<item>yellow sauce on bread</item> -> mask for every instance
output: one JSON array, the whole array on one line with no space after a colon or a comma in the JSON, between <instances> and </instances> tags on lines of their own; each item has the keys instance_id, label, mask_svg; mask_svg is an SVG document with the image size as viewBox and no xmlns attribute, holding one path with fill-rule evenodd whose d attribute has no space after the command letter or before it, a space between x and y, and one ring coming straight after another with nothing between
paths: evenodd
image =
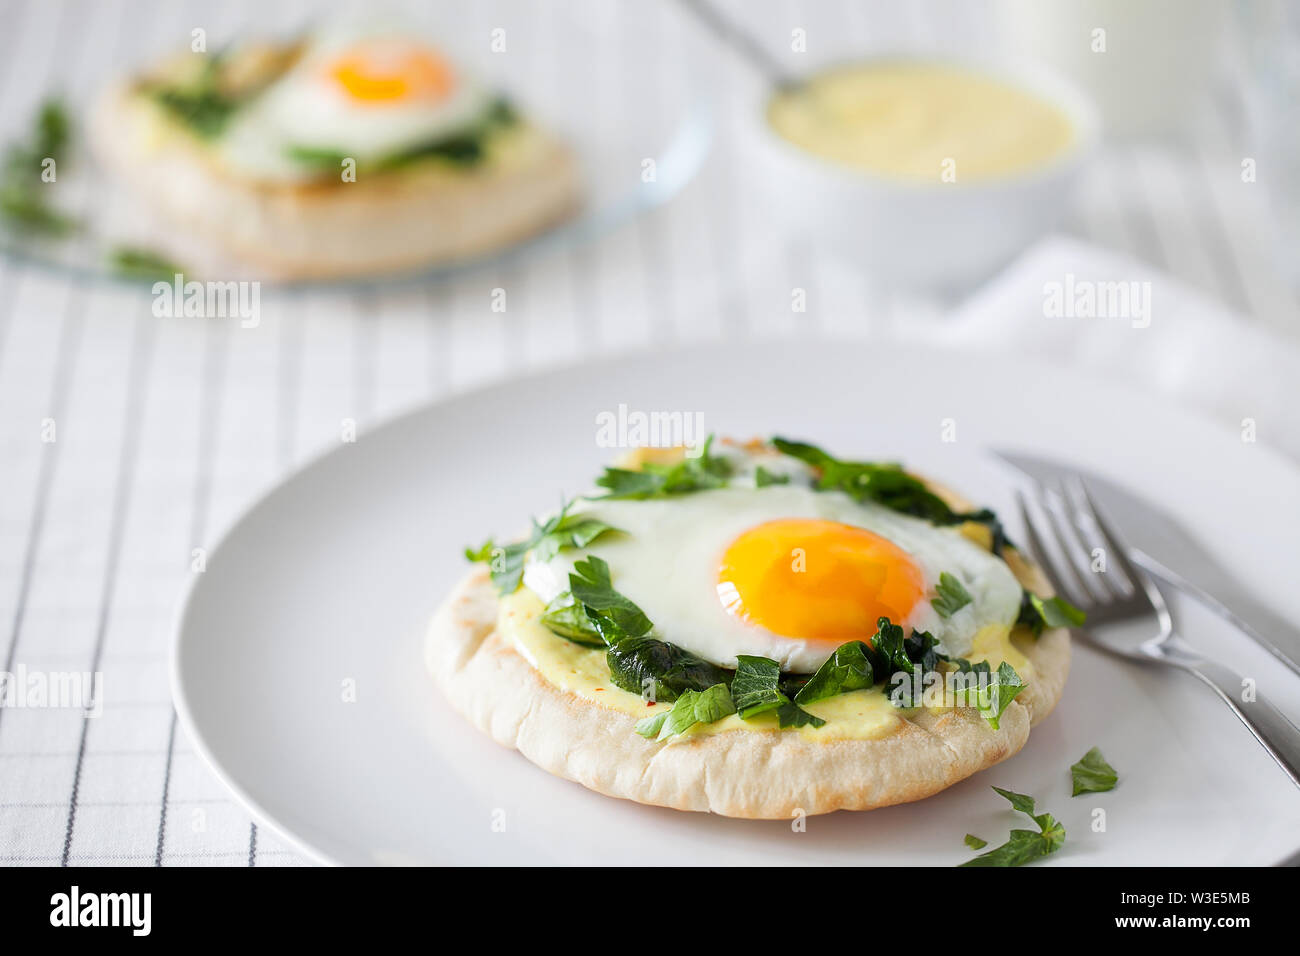
<instances>
[{"instance_id":1,"label":"yellow sauce on bread","mask_svg":"<svg viewBox=\"0 0 1300 956\"><path fill-rule=\"evenodd\" d=\"M545 681L597 705L640 718L671 709L671 703L649 703L640 696L613 685L603 649L586 647L551 632L539 621L543 608L541 600L525 587L501 599L497 629L507 642L525 658ZM808 726L781 731L774 713L763 714L747 721L734 714L710 724L697 724L682 736L705 735L737 731L797 733L807 738L825 740L882 738L901 728L911 711L895 708L886 695L886 684L871 689L852 691L806 705L804 709L827 722L821 729ZM1013 645L1007 631L992 626L976 634L971 661L988 660L993 667L1007 659L1027 683L1032 676L1032 665Z\"/></svg>"}]
</instances>

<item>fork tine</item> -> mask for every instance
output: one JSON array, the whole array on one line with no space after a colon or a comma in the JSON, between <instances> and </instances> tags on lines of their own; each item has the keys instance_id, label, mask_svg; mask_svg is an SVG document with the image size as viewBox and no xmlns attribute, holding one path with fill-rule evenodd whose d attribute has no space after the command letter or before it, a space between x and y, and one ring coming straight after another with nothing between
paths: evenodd
<instances>
[{"instance_id":1,"label":"fork tine","mask_svg":"<svg viewBox=\"0 0 1300 956\"><path fill-rule=\"evenodd\" d=\"M1047 577L1055 590L1063 595L1074 604L1082 609L1092 601L1081 602L1078 595L1071 593L1054 561L1049 554L1038 531L1035 520L1031 514L1024 494L1017 490L1016 497L1023 523L1026 530L1026 537L1031 555Z\"/></svg>"},{"instance_id":2,"label":"fork tine","mask_svg":"<svg viewBox=\"0 0 1300 956\"><path fill-rule=\"evenodd\" d=\"M1087 546L1101 549L1107 556L1107 561L1115 543L1103 533L1097 522L1097 510L1087 496L1086 490L1075 475L1063 481L1063 490L1066 496L1066 504L1072 524L1079 536L1087 541ZM1114 568L1107 566L1105 572L1099 575L1108 591L1119 599L1133 597L1137 589L1133 573L1126 574L1122 563L1117 562Z\"/></svg>"},{"instance_id":3,"label":"fork tine","mask_svg":"<svg viewBox=\"0 0 1300 956\"><path fill-rule=\"evenodd\" d=\"M1074 476L1072 481L1076 484L1077 503L1083 516L1091 523L1100 537L1100 543L1105 548L1107 555L1122 572L1126 583L1130 588L1132 593L1136 591L1139 583L1143 580L1143 575L1129 560L1122 540L1102 516L1084 482L1078 476Z\"/></svg>"},{"instance_id":4,"label":"fork tine","mask_svg":"<svg viewBox=\"0 0 1300 956\"><path fill-rule=\"evenodd\" d=\"M1073 579L1082 593L1090 594L1097 601L1108 602L1113 597L1107 586L1097 581L1091 567L1090 550L1081 537L1069 515L1069 503L1063 487L1058 491L1040 486L1039 493L1041 510L1046 514L1055 532L1055 537ZM1048 498L1049 494L1058 504L1053 504Z\"/></svg>"}]
</instances>

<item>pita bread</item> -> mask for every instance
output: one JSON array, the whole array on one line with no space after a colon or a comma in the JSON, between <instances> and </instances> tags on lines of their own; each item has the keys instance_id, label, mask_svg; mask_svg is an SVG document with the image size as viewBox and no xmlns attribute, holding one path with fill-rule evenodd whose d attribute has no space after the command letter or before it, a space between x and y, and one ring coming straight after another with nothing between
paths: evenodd
<instances>
[{"instance_id":1,"label":"pita bread","mask_svg":"<svg viewBox=\"0 0 1300 956\"><path fill-rule=\"evenodd\" d=\"M161 116L158 108L129 81L105 93L92 118L90 137L94 153L151 207L159 211L183 239L194 234L262 275L280 279L326 278L396 272L483 256L537 234L574 214L580 203L580 178L575 155L560 139L522 120L508 134L510 148L467 171L437 163L417 163L398 171L361 175L355 183L332 180L299 184L258 181L237 176L214 161L210 150ZM208 266L211 274L224 274L229 265L218 258Z\"/></svg>"},{"instance_id":2,"label":"pita bread","mask_svg":"<svg viewBox=\"0 0 1300 956\"><path fill-rule=\"evenodd\" d=\"M922 710L897 731L880 739L824 739L776 730L739 730L687 737L665 744L647 740L634 732L636 718L548 683L497 629L498 598L486 569L477 568L462 580L433 617L426 643L426 663L436 682L461 714L504 746L514 748L543 769L604 794L659 806L746 818L783 819L844 809L863 810L922 799L1015 754L1027 741L1031 726L1044 718L1060 698L1069 666L1070 646L1066 630L1047 630L1035 641L1017 645L1035 667L1035 677L1002 715L996 732L971 708L935 714Z\"/></svg>"}]
</instances>

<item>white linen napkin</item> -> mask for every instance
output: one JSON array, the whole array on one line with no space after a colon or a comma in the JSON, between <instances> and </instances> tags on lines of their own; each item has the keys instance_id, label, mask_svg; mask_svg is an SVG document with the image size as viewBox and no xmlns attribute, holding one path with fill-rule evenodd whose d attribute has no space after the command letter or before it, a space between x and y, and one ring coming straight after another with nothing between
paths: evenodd
<instances>
[{"instance_id":1,"label":"white linen napkin","mask_svg":"<svg viewBox=\"0 0 1300 956\"><path fill-rule=\"evenodd\" d=\"M1257 440L1300 459L1300 349L1149 265L1070 237L1052 236L1034 246L963 303L943 321L943 343L955 348L1018 353L1085 370L1098 378L1116 380L1159 392L1238 430L1253 426Z\"/></svg>"}]
</instances>

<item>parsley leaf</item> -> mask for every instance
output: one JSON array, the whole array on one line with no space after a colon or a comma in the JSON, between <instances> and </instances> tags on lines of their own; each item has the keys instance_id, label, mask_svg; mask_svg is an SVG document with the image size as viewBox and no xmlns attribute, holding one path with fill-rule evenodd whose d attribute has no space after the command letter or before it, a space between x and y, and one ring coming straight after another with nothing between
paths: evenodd
<instances>
[{"instance_id":1,"label":"parsley leaf","mask_svg":"<svg viewBox=\"0 0 1300 956\"><path fill-rule=\"evenodd\" d=\"M498 98L474 126L449 136L441 135L368 161L364 168L379 172L401 169L426 159L441 159L459 167L471 167L478 164L488 155L490 137L499 130L517 123L517 115L512 105L505 98ZM284 153L299 164L336 171L350 154L344 149L290 144Z\"/></svg>"},{"instance_id":2,"label":"parsley leaf","mask_svg":"<svg viewBox=\"0 0 1300 956\"><path fill-rule=\"evenodd\" d=\"M1014 809L1029 816L1040 828L1037 832L1026 829L1011 830L1007 843L959 865L965 867L1007 867L1024 865L1059 850L1064 842L1066 833L1062 825L1049 813L1035 815L1035 801L1029 796L995 787L993 789L1008 800Z\"/></svg>"},{"instance_id":3,"label":"parsley leaf","mask_svg":"<svg viewBox=\"0 0 1300 956\"><path fill-rule=\"evenodd\" d=\"M732 698L741 717L747 720L760 714L776 711L778 723L781 728L811 726L819 729L826 721L808 712L793 702L781 688L784 679L780 673L778 662L770 659L739 654L737 669L731 685Z\"/></svg>"},{"instance_id":4,"label":"parsley leaf","mask_svg":"<svg viewBox=\"0 0 1300 956\"><path fill-rule=\"evenodd\" d=\"M534 521L530 537L500 547L491 538L477 549L465 548L465 555L468 560L489 563L493 581L501 594L510 594L517 590L522 579L526 554L535 549L537 560L549 560L562 550L573 548L585 548L604 533L621 533L618 529L588 515L567 513L571 503L565 505L542 525Z\"/></svg>"},{"instance_id":5,"label":"parsley leaf","mask_svg":"<svg viewBox=\"0 0 1300 956\"><path fill-rule=\"evenodd\" d=\"M1000 716L1026 685L1009 662L1003 661L995 672L987 661L972 663L966 659L949 657L938 651L938 640L930 632L914 630L911 635L904 637L904 628L880 617L877 634L872 641L874 665L878 677L891 685L890 699L897 707L910 708L922 705L913 692L924 692L927 675L938 672L940 662L949 663L962 673L973 677L950 685L958 706L976 706L992 729L998 730Z\"/></svg>"},{"instance_id":6,"label":"parsley leaf","mask_svg":"<svg viewBox=\"0 0 1300 956\"><path fill-rule=\"evenodd\" d=\"M712 723L736 712L736 708L728 687L725 683L718 683L698 693L695 703L695 712L697 720L702 723Z\"/></svg>"},{"instance_id":7,"label":"parsley leaf","mask_svg":"<svg viewBox=\"0 0 1300 956\"><path fill-rule=\"evenodd\" d=\"M1079 627L1086 621L1085 613L1060 597L1054 597L1047 599L1043 599L1031 594L1030 599L1046 626L1050 628L1058 628Z\"/></svg>"},{"instance_id":8,"label":"parsley leaf","mask_svg":"<svg viewBox=\"0 0 1300 956\"><path fill-rule=\"evenodd\" d=\"M964 513L954 511L920 479L906 473L898 463L872 463L844 461L811 444L775 437L771 442L779 451L804 462L820 472L816 487L820 490L839 490L859 501L874 501L892 510L922 518L935 524L945 526L971 521L987 525L991 532L993 553L999 555L1009 542L999 520L991 510L985 509Z\"/></svg>"},{"instance_id":9,"label":"parsley leaf","mask_svg":"<svg viewBox=\"0 0 1300 956\"><path fill-rule=\"evenodd\" d=\"M634 732L649 739L653 739L657 737L669 715L670 711L663 711L637 721Z\"/></svg>"},{"instance_id":10,"label":"parsley leaf","mask_svg":"<svg viewBox=\"0 0 1300 956\"><path fill-rule=\"evenodd\" d=\"M675 645L646 636L624 638L610 645L606 653L606 660L615 686L657 701L673 701L686 691L700 691L719 683L728 684L732 677L731 673Z\"/></svg>"},{"instance_id":11,"label":"parsley leaf","mask_svg":"<svg viewBox=\"0 0 1300 956\"><path fill-rule=\"evenodd\" d=\"M1104 792L1112 790L1117 784L1118 774L1105 760L1098 747L1093 747L1076 763L1071 766L1072 782L1072 796L1090 792Z\"/></svg>"},{"instance_id":12,"label":"parsley leaf","mask_svg":"<svg viewBox=\"0 0 1300 956\"><path fill-rule=\"evenodd\" d=\"M595 484L608 490L597 499L638 499L657 498L725 487L733 469L730 460L711 455L712 435L705 442L698 456L686 457L681 461L670 465L647 462L638 470L607 468Z\"/></svg>"},{"instance_id":13,"label":"parsley leaf","mask_svg":"<svg viewBox=\"0 0 1300 956\"><path fill-rule=\"evenodd\" d=\"M718 683L701 691L687 690L678 697L672 709L660 723L656 739L661 741L680 734L699 723L712 723L737 711L725 683ZM655 718L649 718L638 723L638 732L641 732L640 725L645 723L647 731L653 724Z\"/></svg>"},{"instance_id":14,"label":"parsley leaf","mask_svg":"<svg viewBox=\"0 0 1300 956\"><path fill-rule=\"evenodd\" d=\"M63 163L69 139L69 124L65 109L58 101L51 100L44 103L37 115L29 142L11 144L5 153L0 171L0 216L17 229L49 236L60 236L72 231L77 223L51 206L43 189L49 185L42 178L45 159L53 159L56 165Z\"/></svg>"},{"instance_id":15,"label":"parsley leaf","mask_svg":"<svg viewBox=\"0 0 1300 956\"><path fill-rule=\"evenodd\" d=\"M895 625L887 618L881 617L878 621L877 626L878 630L871 643L876 668L884 678L888 679L895 672L901 670L909 674L913 673L913 663L906 653L905 642L905 632L903 626Z\"/></svg>"},{"instance_id":16,"label":"parsley leaf","mask_svg":"<svg viewBox=\"0 0 1300 956\"><path fill-rule=\"evenodd\" d=\"M159 252L140 247L123 246L113 249L109 254L109 264L116 274L126 277L152 281L172 281L175 275L186 270Z\"/></svg>"},{"instance_id":17,"label":"parsley leaf","mask_svg":"<svg viewBox=\"0 0 1300 956\"><path fill-rule=\"evenodd\" d=\"M880 655L880 665L892 687L891 700L897 707L910 708L921 706L922 701L914 696L914 691L924 694L927 675L938 672L938 663L948 659L937 650L938 640L930 632L914 630L910 636L902 639L903 628L888 623L888 619L880 619L877 643L887 653Z\"/></svg>"},{"instance_id":18,"label":"parsley leaf","mask_svg":"<svg viewBox=\"0 0 1300 956\"><path fill-rule=\"evenodd\" d=\"M1080 627L1085 623L1086 614L1061 597L1043 599L1025 589L1022 595L1021 607L1016 624L1029 627L1035 636L1040 635L1045 628L1063 628Z\"/></svg>"},{"instance_id":19,"label":"parsley leaf","mask_svg":"<svg viewBox=\"0 0 1300 956\"><path fill-rule=\"evenodd\" d=\"M605 469L603 476L597 479L596 484L609 490L600 498L619 499L642 499L655 496L662 488L664 484L663 476L656 472L609 467Z\"/></svg>"},{"instance_id":20,"label":"parsley leaf","mask_svg":"<svg viewBox=\"0 0 1300 956\"><path fill-rule=\"evenodd\" d=\"M35 151L43 157L60 158L69 143L70 137L70 123L65 109L62 104L54 100L49 100L43 103L37 116L36 129Z\"/></svg>"},{"instance_id":21,"label":"parsley leaf","mask_svg":"<svg viewBox=\"0 0 1300 956\"><path fill-rule=\"evenodd\" d=\"M617 637L639 637L647 633L652 627L650 620L638 606L613 588L608 564L596 555L589 555L575 563L574 571L569 574L570 589L575 601L582 604L599 630L603 621L612 623L618 632ZM604 629L600 634L611 644L616 643Z\"/></svg>"},{"instance_id":22,"label":"parsley leaf","mask_svg":"<svg viewBox=\"0 0 1300 956\"><path fill-rule=\"evenodd\" d=\"M842 461L813 445L777 437L771 443L781 452L796 458L817 469L820 474L817 486L820 490L840 490L859 501L875 501L892 509L939 523L953 523L954 512L919 479L907 473L896 463L871 463Z\"/></svg>"},{"instance_id":23,"label":"parsley leaf","mask_svg":"<svg viewBox=\"0 0 1300 956\"><path fill-rule=\"evenodd\" d=\"M905 637L905 629L882 616L870 646L858 640L840 646L814 674L805 680L793 674L780 679L780 690L802 682L794 693L795 703L805 704L858 689L869 688L882 681L893 685L889 695L895 706L908 709L922 704L913 697L918 689L923 693L928 674L938 673L940 662L948 662L958 670L975 678L954 688L958 706L976 706L993 730L998 729L1000 716L1025 685L1012 666L1004 660L994 672L986 660L974 664L962 658L950 658L938 651L938 639L928 632L915 630Z\"/></svg>"},{"instance_id":24,"label":"parsley leaf","mask_svg":"<svg viewBox=\"0 0 1300 956\"><path fill-rule=\"evenodd\" d=\"M781 485L788 484L790 480L790 476L786 474L773 473L760 465L755 469L755 486L760 488L772 485Z\"/></svg>"},{"instance_id":25,"label":"parsley leaf","mask_svg":"<svg viewBox=\"0 0 1300 956\"><path fill-rule=\"evenodd\" d=\"M1012 666L1003 660L979 696L979 708L982 716L994 731L998 729L1000 716L1011 702L1026 686Z\"/></svg>"},{"instance_id":26,"label":"parsley leaf","mask_svg":"<svg viewBox=\"0 0 1300 956\"><path fill-rule=\"evenodd\" d=\"M1032 817L1034 813L1035 805L1035 801L1032 797L1015 792L996 787L992 788L1010 802L1014 810L1024 813Z\"/></svg>"},{"instance_id":27,"label":"parsley leaf","mask_svg":"<svg viewBox=\"0 0 1300 956\"><path fill-rule=\"evenodd\" d=\"M599 631L586 613L585 607L574 600L572 594L566 591L560 594L547 604L540 618L542 624L554 633L585 646L601 648L605 647L605 643Z\"/></svg>"},{"instance_id":28,"label":"parsley leaf","mask_svg":"<svg viewBox=\"0 0 1300 956\"><path fill-rule=\"evenodd\" d=\"M913 630L912 634L905 640L903 646L906 657L914 666L919 666L923 675L928 672L936 670L939 662L948 659L937 650L939 642L935 636L927 631Z\"/></svg>"},{"instance_id":29,"label":"parsley leaf","mask_svg":"<svg viewBox=\"0 0 1300 956\"><path fill-rule=\"evenodd\" d=\"M761 657L745 655L737 655L738 665L731 684L731 693L738 713L744 720L778 708L788 700L780 690L780 667L777 661Z\"/></svg>"},{"instance_id":30,"label":"parsley leaf","mask_svg":"<svg viewBox=\"0 0 1300 956\"><path fill-rule=\"evenodd\" d=\"M560 515L559 520L543 526L535 545L535 558L539 561L548 561L562 550L570 548L584 549L603 534L611 532L618 533L617 529L598 519L580 514L574 515Z\"/></svg>"},{"instance_id":31,"label":"parsley leaf","mask_svg":"<svg viewBox=\"0 0 1300 956\"><path fill-rule=\"evenodd\" d=\"M694 725L699 720L696 715L695 704L700 692L693 690L685 690L676 700L672 709L661 726L656 739L660 741L680 734Z\"/></svg>"},{"instance_id":32,"label":"parsley leaf","mask_svg":"<svg viewBox=\"0 0 1300 956\"><path fill-rule=\"evenodd\" d=\"M606 660L614 686L659 701L673 701L686 691L702 691L716 684L728 685L732 678L731 673L675 645L648 636L653 624L637 605L613 588L608 563L593 554L578 561L570 575L570 591L549 604L543 615L543 623L557 633L578 643L590 646L607 645Z\"/></svg>"},{"instance_id":33,"label":"parsley leaf","mask_svg":"<svg viewBox=\"0 0 1300 956\"><path fill-rule=\"evenodd\" d=\"M959 610L973 602L973 598L957 577L947 572L942 572L936 590L936 597L929 602L940 616L946 619L950 617Z\"/></svg>"},{"instance_id":34,"label":"parsley leaf","mask_svg":"<svg viewBox=\"0 0 1300 956\"><path fill-rule=\"evenodd\" d=\"M796 695L795 703L806 704L854 690L872 687L875 681L870 649L862 641L852 641L839 646Z\"/></svg>"},{"instance_id":35,"label":"parsley leaf","mask_svg":"<svg viewBox=\"0 0 1300 956\"><path fill-rule=\"evenodd\" d=\"M197 136L203 139L215 139L224 129L231 116L243 102L242 98L229 95L221 89L221 80L227 54L223 51L210 55L197 74L183 83L154 83L144 87L156 103L175 120L186 126Z\"/></svg>"},{"instance_id":36,"label":"parsley leaf","mask_svg":"<svg viewBox=\"0 0 1300 956\"><path fill-rule=\"evenodd\" d=\"M1059 846L1050 842L1046 834L1026 829L1016 829L1009 832L1009 842L958 865L964 867L1013 867L1027 864L1052 852Z\"/></svg>"},{"instance_id":37,"label":"parsley leaf","mask_svg":"<svg viewBox=\"0 0 1300 956\"><path fill-rule=\"evenodd\" d=\"M492 580L501 595L513 593L517 590L522 579L525 556L533 543L531 539L503 546L499 546L490 539L477 549L466 548L464 554L469 561L488 563Z\"/></svg>"},{"instance_id":38,"label":"parsley leaf","mask_svg":"<svg viewBox=\"0 0 1300 956\"><path fill-rule=\"evenodd\" d=\"M971 834L966 834L963 841L965 845L972 849L981 849L987 845L987 842L979 837Z\"/></svg>"},{"instance_id":39,"label":"parsley leaf","mask_svg":"<svg viewBox=\"0 0 1300 956\"><path fill-rule=\"evenodd\" d=\"M781 729L810 725L815 728L819 728L825 725L826 721L799 707L797 703L788 700L777 709L779 725Z\"/></svg>"}]
</instances>

